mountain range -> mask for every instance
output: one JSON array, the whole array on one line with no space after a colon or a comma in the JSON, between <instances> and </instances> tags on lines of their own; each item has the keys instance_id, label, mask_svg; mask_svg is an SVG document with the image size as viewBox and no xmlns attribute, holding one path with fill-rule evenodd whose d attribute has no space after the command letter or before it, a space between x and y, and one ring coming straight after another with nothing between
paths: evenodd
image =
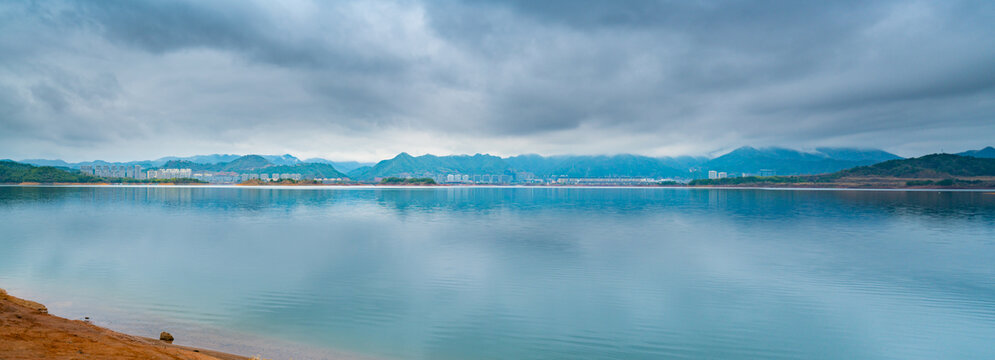
<instances>
[{"instance_id":1,"label":"mountain range","mask_svg":"<svg viewBox=\"0 0 995 360\"><path fill-rule=\"evenodd\" d=\"M828 173L859 166L869 165L889 160L900 159L897 155L880 150L872 149L837 148L818 148L813 152L807 152L775 147L761 149L746 146L705 162L698 167L701 170L712 170L738 174L759 174L762 170L767 170L778 175L791 175Z\"/></svg>"},{"instance_id":2,"label":"mountain range","mask_svg":"<svg viewBox=\"0 0 995 360\"><path fill-rule=\"evenodd\" d=\"M415 156L405 153L368 167L360 167L346 173L351 179L366 181L386 177L421 177L436 174L509 174L528 173L538 177L587 177L591 178L618 177L689 178L706 176L708 169L736 174L745 173L759 173L762 169L785 175L826 173L901 158L896 155L881 150L845 148L818 148L814 153L782 148L764 148L742 147L715 158L683 156L679 157L651 157L631 154L584 156L571 155L557 156L544 156L532 154L502 158L488 154L440 156L431 155Z\"/></svg>"},{"instance_id":3,"label":"mountain range","mask_svg":"<svg viewBox=\"0 0 995 360\"><path fill-rule=\"evenodd\" d=\"M301 174L307 177L328 178L345 178L345 174L339 172L332 164L320 163L293 162L285 160L275 163L268 158L260 155L244 155L230 161L210 164L193 162L188 160L169 160L160 168L173 168L178 169L187 168L197 171L211 171L244 173L248 174L275 173L294 173Z\"/></svg>"},{"instance_id":4,"label":"mountain range","mask_svg":"<svg viewBox=\"0 0 995 360\"><path fill-rule=\"evenodd\" d=\"M73 169L78 169L82 166L107 165L139 165L145 168L179 168L183 165L195 170L230 171L228 170L216 170L222 168L214 165L230 163L247 156L252 156L255 162L257 157L264 159L266 164L258 163L256 167L267 166L294 166L307 163L317 163L331 165L335 168L344 171L349 171L358 167L372 165L372 163L363 163L352 161L340 162L317 158L302 160L289 154L279 155L248 155L226 154L211 154L209 155L199 155L184 157L169 156L153 160L146 160L122 162L111 162L100 160L71 163L57 159L53 160L47 159L24 159L19 162L39 166L49 166Z\"/></svg>"},{"instance_id":5,"label":"mountain range","mask_svg":"<svg viewBox=\"0 0 995 360\"><path fill-rule=\"evenodd\" d=\"M302 161L308 163L320 163L332 165L338 170L342 172L348 172L361 167L368 166L372 166L376 163L365 162L349 161L333 161L321 158L309 158Z\"/></svg>"},{"instance_id":6,"label":"mountain range","mask_svg":"<svg viewBox=\"0 0 995 360\"><path fill-rule=\"evenodd\" d=\"M319 158L310 158L303 161L291 155L254 155L216 154L185 157L166 157L154 160L114 163L99 161L68 163L61 160L28 159L21 162L42 166L77 168L83 165L141 165L147 168L187 168L204 171L228 171L246 173L299 173L321 177L348 177L355 180L366 181L387 177L422 177L449 174L484 175L529 175L537 177L599 177L702 178L711 170L737 175L744 174L774 173L780 175L823 174L902 158L894 154L875 149L841 148L818 148L809 152L777 147L757 148L745 146L713 158L685 156L673 157L653 157L629 154L611 155L573 155L545 156L533 154L521 155L504 158L486 154L437 156L433 155L412 156L406 152L374 164L355 162L337 162ZM957 155L980 157L995 157L995 148L987 147L983 149L964 152Z\"/></svg>"},{"instance_id":7,"label":"mountain range","mask_svg":"<svg viewBox=\"0 0 995 360\"><path fill-rule=\"evenodd\" d=\"M165 157L150 161L154 164L164 164L170 161L188 161L193 163L210 164L218 164L231 162L243 157L243 155L231 154L213 154L209 155L198 155L187 157ZM261 157L273 165L294 165L304 162L288 153L283 155L253 155L251 156Z\"/></svg>"},{"instance_id":8,"label":"mountain range","mask_svg":"<svg viewBox=\"0 0 995 360\"><path fill-rule=\"evenodd\" d=\"M357 168L347 173L350 178L356 180L371 180L384 177L428 177L438 174L511 174L513 170L502 158L491 155L477 154L472 156L468 155L454 155L446 156L424 155L416 157L403 152L393 158L381 161L374 165Z\"/></svg>"}]
</instances>

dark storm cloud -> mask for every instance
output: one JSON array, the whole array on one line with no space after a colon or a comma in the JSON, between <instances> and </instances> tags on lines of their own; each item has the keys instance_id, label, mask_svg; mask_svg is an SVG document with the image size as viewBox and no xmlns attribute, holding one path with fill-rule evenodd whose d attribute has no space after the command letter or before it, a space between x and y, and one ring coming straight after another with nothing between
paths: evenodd
<instances>
[{"instance_id":1,"label":"dark storm cloud","mask_svg":"<svg viewBox=\"0 0 995 360\"><path fill-rule=\"evenodd\" d=\"M676 149L695 152L736 145L864 145L918 152L938 142L921 129L949 129L948 148L983 145L993 137L995 62L995 3L983 1L621 1L390 1L338 2L164 1L138 0L0 3L0 110L5 152L24 152L43 145L129 147L139 142L169 140L179 148L191 144L219 150L225 144L271 144L302 137L291 150L320 154L340 151L324 144L357 144L390 152L631 152L654 153ZM895 134L877 144L861 143L885 130Z\"/></svg>"},{"instance_id":2,"label":"dark storm cloud","mask_svg":"<svg viewBox=\"0 0 995 360\"><path fill-rule=\"evenodd\" d=\"M837 111L872 110L886 104L970 95L990 91L995 80L985 68L995 57L984 36L991 33L992 6L984 3L925 4L910 2L680 2L638 1L619 3L598 1L523 1L501 2L474 1L467 3L443 3L434 7L433 18L444 37L484 56L522 63L521 53L538 52L533 62L525 62L532 77L490 96L501 105L492 112L505 121L499 130L524 132L602 122L604 126L625 126L648 122L666 126L720 110L723 125L733 128L747 117L761 117L769 127L756 126L764 132L776 131L775 126L804 117L816 117ZM863 131L860 119L844 126L833 126L838 132L823 134L828 137ZM561 47L549 34L575 34L570 42L578 47ZM482 19L472 16L482 9L512 13ZM640 75L638 66L626 61L641 58L652 73ZM896 118L890 125L902 129L904 120ZM546 31L520 31L521 27ZM507 27L509 17L518 21ZM513 42L523 38L525 45Z\"/></svg>"},{"instance_id":3,"label":"dark storm cloud","mask_svg":"<svg viewBox=\"0 0 995 360\"><path fill-rule=\"evenodd\" d=\"M301 36L288 36L288 31L280 27L294 25L278 22L273 15L252 3L239 1L226 2L142 1L113 1L78 1L75 13L69 16L85 18L84 25L92 27L111 40L157 53L162 53L190 48L216 48L240 52L252 60L290 67L338 68L353 71L390 73L405 65L403 61L378 54L368 54L351 48L342 40L350 34L330 32L318 32ZM335 21L335 16L349 16L332 10L328 20ZM352 31L362 32L363 28L356 28Z\"/></svg>"}]
</instances>

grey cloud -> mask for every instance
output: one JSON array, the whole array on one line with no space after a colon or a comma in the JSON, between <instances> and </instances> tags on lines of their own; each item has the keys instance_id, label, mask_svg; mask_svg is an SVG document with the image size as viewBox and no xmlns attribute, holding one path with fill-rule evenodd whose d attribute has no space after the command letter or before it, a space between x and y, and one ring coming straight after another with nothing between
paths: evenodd
<instances>
[{"instance_id":1,"label":"grey cloud","mask_svg":"<svg viewBox=\"0 0 995 360\"><path fill-rule=\"evenodd\" d=\"M56 112L64 112L69 106L69 102L65 97L65 96L60 90L45 84L38 84L31 87L31 93L33 98L47 105L52 110Z\"/></svg>"},{"instance_id":2,"label":"grey cloud","mask_svg":"<svg viewBox=\"0 0 995 360\"><path fill-rule=\"evenodd\" d=\"M324 13L327 24L314 33L301 34L294 31L293 24L283 24L287 19L279 19L279 14L272 14L258 4L244 1L221 1L217 2L140 0L136 1L98 1L82 0L77 2L74 13L64 15L73 18L82 18L81 25L99 32L111 40L157 53L163 53L193 48L212 48L237 51L254 61L289 67L334 68L351 71L384 73L395 72L406 65L401 59L392 58L382 53L367 53L360 50L370 44L349 42L363 37L345 33L349 31L363 32L363 28L347 29L336 28L336 23L348 15L333 8Z\"/></svg>"},{"instance_id":3,"label":"grey cloud","mask_svg":"<svg viewBox=\"0 0 995 360\"><path fill-rule=\"evenodd\" d=\"M375 148L409 139L383 139L380 134L422 130L427 138L464 138L501 152L532 152L519 146L528 140L555 152L650 152L665 145L709 151L709 147L744 145L786 145L804 143L901 147L922 141L921 128L952 126L977 129L973 144L995 137L987 123L995 113L989 101L995 91L995 47L991 46L995 4L982 1L919 2L901 0L820 2L784 1L433 1L295 2L79 1L0 4L0 31L13 35L0 40L1 124L17 137L80 146L126 144L122 139L184 138L186 142L225 145L252 134L262 141L325 133L332 138L366 139ZM882 144L843 143L884 129L898 133ZM457 148L462 142L425 141L424 149ZM600 134L643 139L658 133L658 140L598 139ZM301 144L296 146L321 153L323 144ZM514 139L515 148L502 148L502 139Z\"/></svg>"},{"instance_id":4,"label":"grey cloud","mask_svg":"<svg viewBox=\"0 0 995 360\"><path fill-rule=\"evenodd\" d=\"M821 117L826 113L851 111L863 107L878 107L889 102L927 100L976 94L995 85L990 72L983 69L995 56L977 35L991 33L992 25L984 21L992 15L992 6L975 3L932 4L928 14L936 24L918 24L914 18L904 27L868 40L887 17L902 16L902 7L916 3L880 2L865 4L793 2L767 3L760 2L702 3L638 2L624 6L573 1L567 2L515 2L509 7L535 19L536 27L554 31L580 33L597 55L606 58L649 58L657 61L648 65L663 69L658 77L635 78L612 85L610 76L596 76L594 81L581 77L553 80L561 84L561 90L572 94L575 109L589 109L598 98L617 104L616 109L599 109L605 122L605 126L644 121L660 122L661 127L696 119L681 118L665 119L657 115L679 112L680 102L699 102L698 109L732 107L725 97L741 102L740 115L754 115L760 108L770 124L794 121L799 117ZM536 69L554 67L564 73L589 74L588 66L598 61L582 51L570 54L554 53L535 57L540 63ZM523 108L532 108L534 103L548 103L551 110L560 105L556 92L539 88L535 96L520 100ZM484 44L504 43L493 39L495 26L480 27L484 34L441 31L458 37L465 36ZM616 47L627 38L599 39L600 35L614 31L626 36L640 36L647 39L628 47ZM530 91L518 89L515 93L495 94L496 98L507 97L501 109L514 109L517 94ZM610 94L623 94L634 88L651 95L642 100L638 96L614 99ZM534 118L521 120L530 132L535 122L550 115L539 111ZM550 124L576 125L586 118L577 115L574 121L555 121ZM856 120L847 125L851 131L860 131L862 121ZM620 66L603 60L605 74ZM932 34L915 33L915 27L931 27ZM551 72L532 71L529 75L549 78ZM792 94L777 94L776 88L790 88ZM953 56L943 56L936 52L954 50ZM562 56L575 60L571 62L554 62ZM646 111L634 114L627 110L641 107ZM776 118L777 113L790 113L791 118ZM506 9L506 3L484 5ZM734 128L736 119L726 119L726 124ZM902 119L889 124L901 129ZM785 111L804 107L809 112ZM550 18L556 26L541 22ZM556 113L570 116L569 110ZM962 42L951 48L949 42ZM794 100L782 101L778 95ZM595 115L593 109L583 115ZM482 53L496 52L485 48Z\"/></svg>"}]
</instances>

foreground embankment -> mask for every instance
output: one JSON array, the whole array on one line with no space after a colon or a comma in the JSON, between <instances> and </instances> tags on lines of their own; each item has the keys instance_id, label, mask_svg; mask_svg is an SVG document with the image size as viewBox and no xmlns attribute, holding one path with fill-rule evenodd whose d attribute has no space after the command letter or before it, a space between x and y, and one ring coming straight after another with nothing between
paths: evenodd
<instances>
[{"instance_id":1,"label":"foreground embankment","mask_svg":"<svg viewBox=\"0 0 995 360\"><path fill-rule=\"evenodd\" d=\"M123 334L99 327L84 321L67 319L48 314L46 308L40 304L8 295L4 290L0 288L0 359L7 360L26 359L173 359L216 360L250 359L245 357L213 351L175 345L159 340Z\"/></svg>"}]
</instances>

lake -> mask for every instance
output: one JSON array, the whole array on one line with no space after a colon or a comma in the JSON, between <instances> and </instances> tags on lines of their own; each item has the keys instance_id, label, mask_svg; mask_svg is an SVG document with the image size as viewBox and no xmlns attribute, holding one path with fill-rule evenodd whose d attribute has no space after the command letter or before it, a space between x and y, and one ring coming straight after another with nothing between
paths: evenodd
<instances>
[{"instance_id":1,"label":"lake","mask_svg":"<svg viewBox=\"0 0 995 360\"><path fill-rule=\"evenodd\" d=\"M273 358L470 359L995 359L995 193L960 191L851 191L653 188L445 187L413 188L332 187L0 187L0 288L47 305L52 313L74 319L89 316L97 325L148 337L167 329L183 344Z\"/></svg>"}]
</instances>

